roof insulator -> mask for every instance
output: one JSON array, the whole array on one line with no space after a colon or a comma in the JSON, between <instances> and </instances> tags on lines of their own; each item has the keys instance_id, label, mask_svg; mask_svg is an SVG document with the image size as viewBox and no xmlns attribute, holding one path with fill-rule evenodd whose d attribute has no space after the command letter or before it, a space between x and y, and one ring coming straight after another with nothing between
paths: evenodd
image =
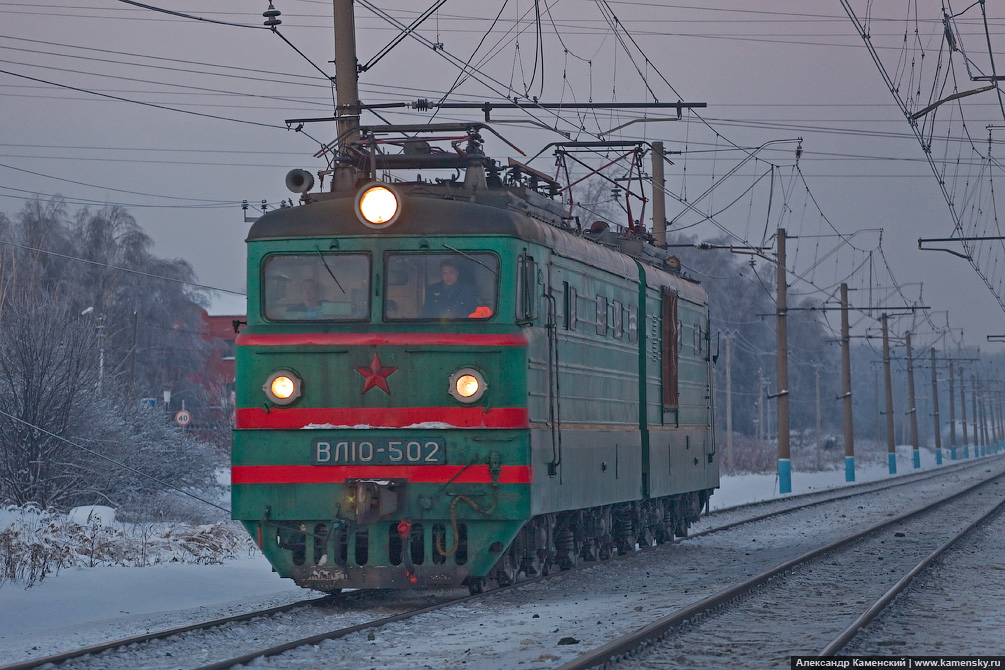
<instances>
[{"instance_id":1,"label":"roof insulator","mask_svg":"<svg viewBox=\"0 0 1005 670\"><path fill-rule=\"evenodd\" d=\"M271 1L267 10L262 15L267 19L263 24L268 27L274 28L283 22L278 17L280 16L281 12L275 9Z\"/></svg>"}]
</instances>

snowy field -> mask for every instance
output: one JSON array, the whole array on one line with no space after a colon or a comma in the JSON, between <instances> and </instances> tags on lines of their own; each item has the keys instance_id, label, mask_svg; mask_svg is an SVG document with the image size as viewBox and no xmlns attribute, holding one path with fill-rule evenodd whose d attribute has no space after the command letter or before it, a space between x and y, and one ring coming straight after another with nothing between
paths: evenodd
<instances>
[{"instance_id":1,"label":"snowy field","mask_svg":"<svg viewBox=\"0 0 1005 670\"><path fill-rule=\"evenodd\" d=\"M202 564L185 559L175 562L162 553L158 564L141 567L75 567L63 569L26 588L23 583L9 582L0 585L0 665L157 629L236 614L254 608L276 605L321 595L301 589L272 573L268 563L258 552L238 551L236 557L216 564ZM778 497L775 474L723 476L720 489L712 496L712 510ZM844 469L809 473L794 472L792 476L793 494L844 486ZM889 477L885 465L860 465L856 472L858 482ZM898 451L898 474L913 473L909 446ZM934 454L922 449L922 470L936 467ZM0 530L11 523L10 513L0 513Z\"/></svg>"}]
</instances>

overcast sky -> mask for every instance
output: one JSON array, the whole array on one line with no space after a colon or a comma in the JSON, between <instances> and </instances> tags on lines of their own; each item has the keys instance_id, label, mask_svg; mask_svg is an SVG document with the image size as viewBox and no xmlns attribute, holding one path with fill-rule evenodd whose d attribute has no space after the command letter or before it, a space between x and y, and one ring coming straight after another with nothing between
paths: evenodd
<instances>
[{"instance_id":1,"label":"overcast sky","mask_svg":"<svg viewBox=\"0 0 1005 670\"><path fill-rule=\"evenodd\" d=\"M973 265L949 253L918 250L918 239L952 236L955 216L971 234L1000 235L992 194L998 162L987 160L989 125L1005 126L1005 115L995 90L972 95L920 118L920 130L938 170L949 170L940 185L914 132L840 2L702 3L701 7L642 0L465 2L449 0L418 29L421 40L407 39L360 77L364 102L407 102L422 98L480 102L515 95L539 96L542 101L683 101L708 103L682 120L634 123L604 137L663 141L674 154L667 172L671 226L701 240L719 238L741 245L773 247L776 228L786 228L793 294L823 302L846 280L853 288L854 305L897 306L908 302L932 307L931 323L905 316L894 331L917 328L916 346L954 347L959 341L993 351L985 335L1005 333L1004 313L991 289L1001 292L1000 242L980 247ZM249 227L240 204L287 199L284 178L290 168L325 169L314 153L333 138L333 124L309 124L301 134L287 129L284 119L331 115L332 88L319 69L330 72L333 49L331 3L326 0L276 0L283 34L303 55L261 25L269 3L245 0L148 3L211 20L198 21L110 0L5 2L1 33L0 210L14 215L33 194L64 196L71 212L84 205L123 204L156 242L155 254L189 260L202 283L235 292L245 289L244 238ZM852 1L898 94L914 112L932 100L988 84L966 79L964 52L976 77L992 72L987 40L996 48L1003 21L992 14L986 34L978 7L950 22L958 48L950 69L940 4L918 0L919 17L907 16L907 8ZM494 113L495 129L530 156L565 133L587 141L640 117L637 113L551 114ZM434 2L356 2L359 62L367 63L398 31L371 7L407 24ZM392 122L420 123L434 118L430 112L385 113ZM493 158L520 157L503 143L491 139L486 146ZM480 112L437 113L434 120L480 119ZM469 62L479 71L459 81L457 62ZM555 162L547 152L534 165L551 173ZM858 318L859 329L874 327L871 318ZM950 325L950 337L931 330ZM890 272L902 291L891 289Z\"/></svg>"}]
</instances>

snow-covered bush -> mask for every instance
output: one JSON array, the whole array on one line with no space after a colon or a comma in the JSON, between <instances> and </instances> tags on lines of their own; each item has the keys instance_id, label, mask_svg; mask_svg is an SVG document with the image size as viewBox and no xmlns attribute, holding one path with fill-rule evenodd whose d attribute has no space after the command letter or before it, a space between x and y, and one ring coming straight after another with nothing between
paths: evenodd
<instances>
[{"instance_id":1,"label":"snow-covered bush","mask_svg":"<svg viewBox=\"0 0 1005 670\"><path fill-rule=\"evenodd\" d=\"M139 567L169 562L199 564L220 563L224 560L253 554L257 549L245 530L234 521L202 525L155 523L125 523L118 521L107 507L75 509L69 515L28 505L23 507L8 507L0 511L0 586L7 582L30 586L65 568L111 566Z\"/></svg>"}]
</instances>

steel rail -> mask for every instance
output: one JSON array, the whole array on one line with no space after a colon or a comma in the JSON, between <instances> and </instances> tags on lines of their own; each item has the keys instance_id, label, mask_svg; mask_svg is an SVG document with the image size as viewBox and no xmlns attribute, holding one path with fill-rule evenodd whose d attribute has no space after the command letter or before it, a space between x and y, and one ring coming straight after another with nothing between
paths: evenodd
<instances>
[{"instance_id":1,"label":"steel rail","mask_svg":"<svg viewBox=\"0 0 1005 670\"><path fill-rule=\"evenodd\" d=\"M0 670L26 670L43 666L49 664L58 665L70 660L134 644L138 644L199 630L207 630L228 624L281 613L314 605L318 605L331 600L331 596L306 600L247 613L152 633L111 641L64 653L17 663L0 667Z\"/></svg>"},{"instance_id":2,"label":"steel rail","mask_svg":"<svg viewBox=\"0 0 1005 670\"><path fill-rule=\"evenodd\" d=\"M890 603L898 595L905 590L916 577L926 570L940 556L970 534L979 527L991 521L1005 510L1005 499L1003 501L972 523L930 554L878 599L861 615L819 653L819 657L832 656L854 638L860 630L876 618Z\"/></svg>"},{"instance_id":3,"label":"steel rail","mask_svg":"<svg viewBox=\"0 0 1005 670\"><path fill-rule=\"evenodd\" d=\"M912 511L900 515L836 541L812 550L699 601L669 614L641 628L582 655L561 666L558 670L585 670L618 662L620 658L629 656L659 640L684 623L749 593L774 578L812 560L845 547L879 531L930 512L948 502L970 494L1005 477L1005 473L1001 473L951 495Z\"/></svg>"},{"instance_id":4,"label":"steel rail","mask_svg":"<svg viewBox=\"0 0 1005 670\"><path fill-rule=\"evenodd\" d=\"M821 496L820 499L765 513L696 532L680 539L690 539L725 530L744 524L767 519L784 514L831 502L839 501L879 491L883 491L923 481L976 466L983 459L973 459L939 468L900 476L893 480L874 480L836 488L804 493L724 508L706 514L705 518L710 518L717 514L722 514L817 496ZM849 492L844 492L850 489L855 489Z\"/></svg>"},{"instance_id":5,"label":"steel rail","mask_svg":"<svg viewBox=\"0 0 1005 670\"><path fill-rule=\"evenodd\" d=\"M384 618L333 631L319 634L279 645L233 658L198 667L194 670L221 670L248 663L260 658L275 656L284 652L304 646L315 645L327 640L338 639L359 631L377 628L392 623L409 619L415 616L436 611L451 605L464 602L482 597L487 593L493 593L503 589L496 589L485 592L466 596ZM537 577L532 580L522 581L505 589L543 579L543 577Z\"/></svg>"}]
</instances>

